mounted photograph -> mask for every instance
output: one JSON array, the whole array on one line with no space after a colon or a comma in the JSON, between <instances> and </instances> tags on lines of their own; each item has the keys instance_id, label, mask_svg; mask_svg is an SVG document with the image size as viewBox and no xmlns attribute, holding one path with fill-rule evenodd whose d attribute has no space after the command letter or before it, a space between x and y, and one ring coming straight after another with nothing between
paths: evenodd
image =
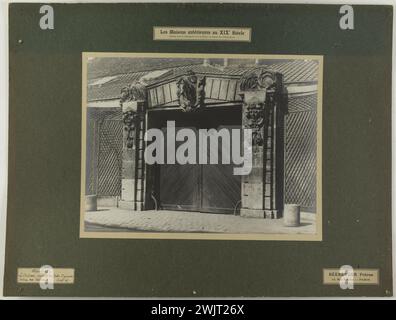
<instances>
[{"instance_id":1,"label":"mounted photograph","mask_svg":"<svg viewBox=\"0 0 396 320\"><path fill-rule=\"evenodd\" d=\"M80 238L204 239L211 240L281 240L322 241L322 116L323 56L275 55L121 53L97 53L83 52L82 57L82 118L81 195Z\"/></svg>"}]
</instances>

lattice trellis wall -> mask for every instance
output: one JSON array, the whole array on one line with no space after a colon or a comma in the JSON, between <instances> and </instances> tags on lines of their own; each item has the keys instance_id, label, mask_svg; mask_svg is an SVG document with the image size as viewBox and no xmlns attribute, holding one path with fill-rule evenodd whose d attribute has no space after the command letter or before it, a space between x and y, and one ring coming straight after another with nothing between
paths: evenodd
<instances>
[{"instance_id":1,"label":"lattice trellis wall","mask_svg":"<svg viewBox=\"0 0 396 320\"><path fill-rule=\"evenodd\" d=\"M121 111L103 111L94 109L87 112L87 136L86 191L87 194L96 194L99 196L121 196L121 165L122 143L122 132L123 128L121 116Z\"/></svg>"},{"instance_id":2,"label":"lattice trellis wall","mask_svg":"<svg viewBox=\"0 0 396 320\"><path fill-rule=\"evenodd\" d=\"M300 204L303 210L316 212L316 149L317 145L316 138L317 123L316 102L316 94L298 98L291 98L288 105L289 113L286 117L285 124L285 203L293 203Z\"/></svg>"},{"instance_id":3,"label":"lattice trellis wall","mask_svg":"<svg viewBox=\"0 0 396 320\"><path fill-rule=\"evenodd\" d=\"M99 137L99 148L98 171L98 196L121 196L121 170L122 148L122 120L106 119L102 122Z\"/></svg>"},{"instance_id":4,"label":"lattice trellis wall","mask_svg":"<svg viewBox=\"0 0 396 320\"><path fill-rule=\"evenodd\" d=\"M86 187L85 194L90 195L96 194L97 176L97 155L98 151L96 137L97 132L96 119L92 119L92 115L89 111L87 114L86 145Z\"/></svg>"}]
</instances>

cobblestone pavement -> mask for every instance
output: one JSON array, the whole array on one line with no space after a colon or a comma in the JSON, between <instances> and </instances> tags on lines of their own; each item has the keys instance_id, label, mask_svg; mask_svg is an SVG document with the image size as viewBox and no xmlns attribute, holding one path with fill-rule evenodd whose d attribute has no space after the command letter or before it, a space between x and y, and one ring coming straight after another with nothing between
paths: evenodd
<instances>
[{"instance_id":1,"label":"cobblestone pavement","mask_svg":"<svg viewBox=\"0 0 396 320\"><path fill-rule=\"evenodd\" d=\"M294 234L311 234L315 232L315 222L313 214L301 213L301 225L298 227L284 227L282 219L270 219L246 218L238 216L223 214L215 214L195 212L171 211L167 211L163 210L159 211L150 210L146 211L134 211L124 210L117 208L99 208L99 211L89 212L85 212L85 221L89 226L96 225L106 228L108 232L113 228L129 229L135 231L176 232L202 232L225 233L263 233ZM92 231L91 227L85 231Z\"/></svg>"}]
</instances>

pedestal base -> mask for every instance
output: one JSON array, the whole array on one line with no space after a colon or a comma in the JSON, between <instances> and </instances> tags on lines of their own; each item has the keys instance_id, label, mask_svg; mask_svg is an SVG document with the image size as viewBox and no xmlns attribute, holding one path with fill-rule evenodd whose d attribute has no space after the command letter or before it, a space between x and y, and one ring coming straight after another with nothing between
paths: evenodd
<instances>
[{"instance_id":1,"label":"pedestal base","mask_svg":"<svg viewBox=\"0 0 396 320\"><path fill-rule=\"evenodd\" d=\"M240 210L240 214L242 217L253 218L258 218L273 219L277 219L281 217L280 212L277 210L269 210L257 209L253 209L241 208Z\"/></svg>"},{"instance_id":2,"label":"pedestal base","mask_svg":"<svg viewBox=\"0 0 396 320\"><path fill-rule=\"evenodd\" d=\"M118 203L118 207L122 209L124 209L136 211L140 211L144 210L143 202L139 202L131 201L120 200Z\"/></svg>"},{"instance_id":3,"label":"pedestal base","mask_svg":"<svg viewBox=\"0 0 396 320\"><path fill-rule=\"evenodd\" d=\"M135 203L133 201L129 201L121 200L118 202L118 207L122 209L133 210L135 210Z\"/></svg>"}]
</instances>

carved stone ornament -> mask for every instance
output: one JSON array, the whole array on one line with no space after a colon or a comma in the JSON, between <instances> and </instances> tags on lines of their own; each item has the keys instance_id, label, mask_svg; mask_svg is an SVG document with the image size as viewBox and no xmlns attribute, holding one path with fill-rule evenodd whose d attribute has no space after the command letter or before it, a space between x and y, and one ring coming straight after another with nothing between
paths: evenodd
<instances>
[{"instance_id":1,"label":"carved stone ornament","mask_svg":"<svg viewBox=\"0 0 396 320\"><path fill-rule=\"evenodd\" d=\"M128 108L124 109L125 105L123 106L124 103L132 101L137 101L146 100L147 94L146 86L138 81L134 81L131 85L124 87L121 91L120 105L123 107L123 117L124 129L127 133L126 144L128 149L132 148L134 143L135 129L137 123L139 119L139 113L135 110Z\"/></svg>"},{"instance_id":2,"label":"carved stone ornament","mask_svg":"<svg viewBox=\"0 0 396 320\"><path fill-rule=\"evenodd\" d=\"M244 118L244 123L245 127L252 130L252 141L254 145L262 146L264 141L263 132L266 108L268 109L274 102L274 98L273 94L268 95L268 90L275 89L277 92L281 83L282 82L277 83L277 74L270 70L264 68L260 68L246 74L240 79L240 90L242 95L243 93L245 107Z\"/></svg>"},{"instance_id":3,"label":"carved stone ornament","mask_svg":"<svg viewBox=\"0 0 396 320\"><path fill-rule=\"evenodd\" d=\"M276 85L276 76L274 72L269 70L263 69L257 69L243 76L240 82L240 91L253 91L265 89L273 89Z\"/></svg>"},{"instance_id":4,"label":"carved stone ornament","mask_svg":"<svg viewBox=\"0 0 396 320\"><path fill-rule=\"evenodd\" d=\"M187 112L194 111L203 107L204 106L205 92L206 76L198 77L194 72L189 70L186 75L181 77L176 83L177 87L177 94L180 106L183 110Z\"/></svg>"},{"instance_id":5,"label":"carved stone ornament","mask_svg":"<svg viewBox=\"0 0 396 320\"><path fill-rule=\"evenodd\" d=\"M124 102L129 101L133 101L146 100L147 94L146 86L138 81L135 81L137 82L133 82L131 85L124 87L121 91L121 96L120 101L121 105Z\"/></svg>"},{"instance_id":6,"label":"carved stone ornament","mask_svg":"<svg viewBox=\"0 0 396 320\"><path fill-rule=\"evenodd\" d=\"M132 148L134 143L135 130L137 121L138 119L138 113L132 110L127 110L129 111L123 112L123 117L124 129L127 133L126 141L126 145L128 149Z\"/></svg>"},{"instance_id":7,"label":"carved stone ornament","mask_svg":"<svg viewBox=\"0 0 396 320\"><path fill-rule=\"evenodd\" d=\"M262 146L264 139L262 132L264 125L264 108L263 104L249 104L246 106L246 110L244 114L245 120L245 128L252 130L252 141L253 145Z\"/></svg>"}]
</instances>

